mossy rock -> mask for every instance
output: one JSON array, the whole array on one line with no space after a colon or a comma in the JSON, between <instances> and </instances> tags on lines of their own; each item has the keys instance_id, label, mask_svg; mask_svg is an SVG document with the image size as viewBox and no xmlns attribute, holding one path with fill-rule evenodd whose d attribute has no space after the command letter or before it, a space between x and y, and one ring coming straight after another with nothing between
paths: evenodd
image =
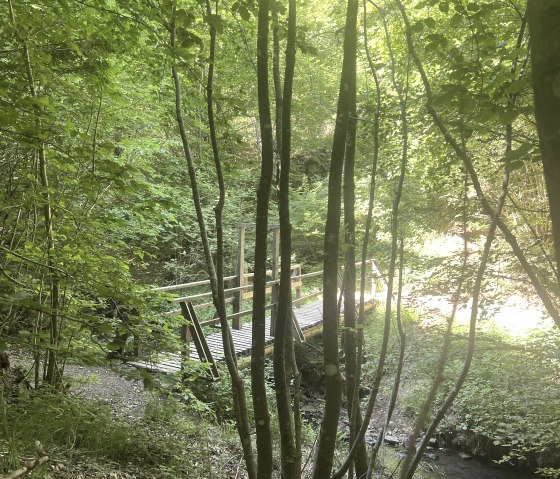
<instances>
[{"instance_id":1,"label":"mossy rock","mask_svg":"<svg viewBox=\"0 0 560 479\"><path fill-rule=\"evenodd\" d=\"M317 339L314 339L295 345L295 353L297 366L302 376L302 383L308 387L314 389L321 389L324 385L325 375L323 365L322 341Z\"/></svg>"}]
</instances>

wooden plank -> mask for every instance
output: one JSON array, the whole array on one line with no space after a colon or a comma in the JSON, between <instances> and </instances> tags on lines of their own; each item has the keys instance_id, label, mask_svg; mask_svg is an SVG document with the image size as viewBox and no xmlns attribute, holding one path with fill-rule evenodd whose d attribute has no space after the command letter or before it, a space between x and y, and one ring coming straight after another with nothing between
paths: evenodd
<instances>
[{"instance_id":1,"label":"wooden plank","mask_svg":"<svg viewBox=\"0 0 560 479\"><path fill-rule=\"evenodd\" d=\"M294 328L298 325L302 332L304 338L308 338L320 333L322 329L322 301L315 302L306 304L294 310ZM181 362L179 353L152 357L154 358L147 360L137 360L128 363L138 368L165 373L177 373L180 369ZM251 324L247 322L245 330L231 330L236 356L241 357L250 356L252 339ZM224 354L220 331L206 336L206 341L212 355L217 360L223 360ZM270 355L273 350L273 336L265 335L265 354ZM199 360L195 344L191 341L189 359L194 360ZM373 295L369 294L365 296L369 309L372 305ZM270 317L266 321L267 332L270 325ZM250 365L248 360L240 364Z\"/></svg>"}]
</instances>

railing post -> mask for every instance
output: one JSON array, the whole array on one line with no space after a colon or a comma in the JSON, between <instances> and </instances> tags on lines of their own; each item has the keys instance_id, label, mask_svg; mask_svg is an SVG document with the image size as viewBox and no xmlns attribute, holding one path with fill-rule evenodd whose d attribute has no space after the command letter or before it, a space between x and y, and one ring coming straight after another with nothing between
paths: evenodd
<instances>
[{"instance_id":1,"label":"railing post","mask_svg":"<svg viewBox=\"0 0 560 479\"><path fill-rule=\"evenodd\" d=\"M272 231L273 232L272 245L272 264L271 273L272 280L278 280L279 276L280 231L278 227L274 227ZM278 308L276 303L278 302L279 294L279 284L276 283L272 285L271 292L271 318L270 335L274 337L275 331L275 326Z\"/></svg>"},{"instance_id":2,"label":"railing post","mask_svg":"<svg viewBox=\"0 0 560 479\"><path fill-rule=\"evenodd\" d=\"M245 282L245 226L239 224L238 229L238 249L236 273L236 286L239 287L244 286ZM236 313L242 311L243 305L243 291L238 291L234 293L235 299L233 305L233 312ZM242 317L238 317L232 320L232 328L238 330L242 329Z\"/></svg>"},{"instance_id":3,"label":"railing post","mask_svg":"<svg viewBox=\"0 0 560 479\"><path fill-rule=\"evenodd\" d=\"M141 347L141 341L138 335L137 334L133 334L133 345L134 343L133 355L136 359L137 358L142 354Z\"/></svg>"},{"instance_id":4,"label":"railing post","mask_svg":"<svg viewBox=\"0 0 560 479\"><path fill-rule=\"evenodd\" d=\"M302 281L299 277L296 282L297 284L295 288L295 299L298 300L301 298L301 285ZM301 264L298 264L294 270L295 276L301 276L302 273ZM297 308L301 307L300 301L295 304Z\"/></svg>"},{"instance_id":5,"label":"railing post","mask_svg":"<svg viewBox=\"0 0 560 479\"><path fill-rule=\"evenodd\" d=\"M181 359L182 357L181 365L181 369L183 369L185 364L186 360L189 359L190 353L190 344L191 336L187 322L185 317L180 329L181 351Z\"/></svg>"},{"instance_id":6,"label":"railing post","mask_svg":"<svg viewBox=\"0 0 560 479\"><path fill-rule=\"evenodd\" d=\"M372 302L375 308L375 306L377 293L378 277L378 270L376 266L374 258L373 260L372 258L370 262L371 266L371 288Z\"/></svg>"}]
</instances>

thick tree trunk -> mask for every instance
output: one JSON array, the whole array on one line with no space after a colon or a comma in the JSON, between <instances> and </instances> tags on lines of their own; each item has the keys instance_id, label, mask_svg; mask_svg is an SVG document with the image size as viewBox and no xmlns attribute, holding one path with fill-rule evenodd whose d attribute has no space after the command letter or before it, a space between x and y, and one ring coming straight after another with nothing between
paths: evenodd
<instances>
[{"instance_id":1,"label":"thick tree trunk","mask_svg":"<svg viewBox=\"0 0 560 479\"><path fill-rule=\"evenodd\" d=\"M560 0L528 0L528 16L531 38L531 51L532 71L536 120L540 143L545 178L549 200L557 265L560 272Z\"/></svg>"}]
</instances>

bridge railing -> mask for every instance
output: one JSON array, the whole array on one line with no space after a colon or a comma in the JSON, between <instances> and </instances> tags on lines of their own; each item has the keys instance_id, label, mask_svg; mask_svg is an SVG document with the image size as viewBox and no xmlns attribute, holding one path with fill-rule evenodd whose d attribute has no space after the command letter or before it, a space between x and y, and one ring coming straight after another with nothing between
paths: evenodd
<instances>
[{"instance_id":1,"label":"bridge railing","mask_svg":"<svg viewBox=\"0 0 560 479\"><path fill-rule=\"evenodd\" d=\"M241 286L226 287L224 290L226 305L234 304L234 311L227 316L234 329L242 329L244 317L252 315L252 309L243 309L243 301L253 297L253 284L243 284L254 276L254 273L244 273L242 282L237 275L224 277L224 285L233 284L242 284ZM291 268L291 277L293 294L292 299L293 306L298 307L304 302L322 295L322 291L320 288L302 296L303 281L322 276L323 270L301 274L302 269L300 264L293 264ZM170 301L175 303L188 302L192 303L195 311L200 311L214 308L211 291L177 296ZM279 279L272 279L266 282L266 291L270 300L264 308L271 311L271 335L273 335L279 283ZM202 280L193 282L156 288L153 290L166 292L177 291L187 292L189 289L211 285L209 280ZM382 276L374 260L370 259L365 262L368 269L370 283L368 290L374 298L378 281ZM211 327L219 325L220 319L215 314L214 318L200 322L201 327ZM182 313L181 309L175 309L164 314L167 315L178 315ZM267 275L272 276L272 271L268 270ZM355 266L360 267L362 262L358 262ZM209 299L210 301L201 302Z\"/></svg>"}]
</instances>

